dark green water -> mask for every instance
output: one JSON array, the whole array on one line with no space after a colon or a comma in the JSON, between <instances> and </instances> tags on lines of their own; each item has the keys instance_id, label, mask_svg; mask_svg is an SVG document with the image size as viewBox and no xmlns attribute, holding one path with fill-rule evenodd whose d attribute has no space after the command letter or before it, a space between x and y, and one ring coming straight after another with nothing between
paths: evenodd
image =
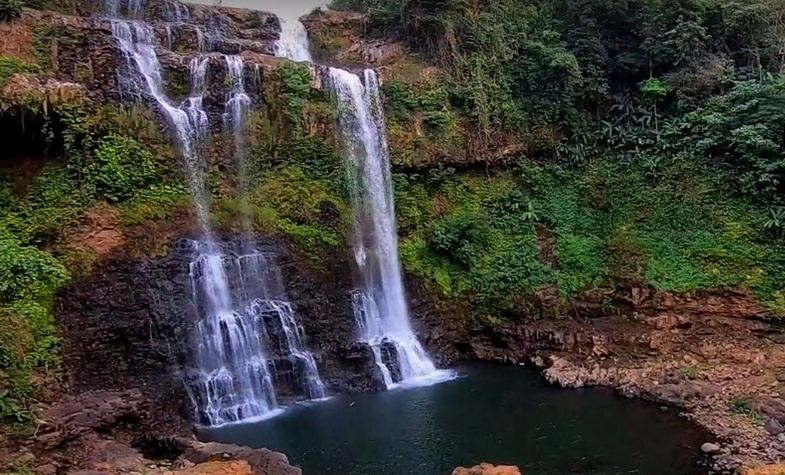
<instances>
[{"instance_id":1,"label":"dark green water","mask_svg":"<svg viewBox=\"0 0 785 475\"><path fill-rule=\"evenodd\" d=\"M654 405L618 397L606 390L566 391L546 386L534 372L524 368L478 365L461 369L459 379L434 386L355 396L340 396L321 403L293 408L276 418L254 424L236 425L209 430L202 434L203 438L283 451L309 475L448 475L454 467L485 461L519 465L526 475L628 475L695 475L706 473L698 468L700 444L707 440L702 432L670 411L664 414Z\"/></svg>"}]
</instances>

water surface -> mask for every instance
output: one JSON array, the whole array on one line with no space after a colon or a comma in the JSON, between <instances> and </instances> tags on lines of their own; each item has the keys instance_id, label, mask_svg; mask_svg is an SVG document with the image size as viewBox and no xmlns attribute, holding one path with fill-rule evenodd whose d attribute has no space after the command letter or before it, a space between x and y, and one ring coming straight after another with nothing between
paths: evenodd
<instances>
[{"instance_id":1,"label":"water surface","mask_svg":"<svg viewBox=\"0 0 785 475\"><path fill-rule=\"evenodd\" d=\"M525 368L478 365L460 369L462 377L438 385L355 396L339 396L323 402L292 408L279 417L253 424L235 425L205 431L202 435L208 439L272 449L286 453L292 463L302 467L306 475L448 475L455 466L489 462L520 465L526 475L693 475L706 474L699 467L699 446L708 439L703 432L675 415L673 410L663 413L654 405L618 397L608 390L597 389L573 391L556 389L543 384L536 373Z\"/></svg>"}]
</instances>

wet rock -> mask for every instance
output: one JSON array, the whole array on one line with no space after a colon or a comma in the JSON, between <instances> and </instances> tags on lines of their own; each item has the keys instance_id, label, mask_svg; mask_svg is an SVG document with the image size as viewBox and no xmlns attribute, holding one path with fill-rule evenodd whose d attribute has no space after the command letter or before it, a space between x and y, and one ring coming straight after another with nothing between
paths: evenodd
<instances>
[{"instance_id":1,"label":"wet rock","mask_svg":"<svg viewBox=\"0 0 785 475\"><path fill-rule=\"evenodd\" d=\"M780 398L764 396L759 396L752 401L752 407L761 414L777 420L780 424L785 424L785 400Z\"/></svg>"},{"instance_id":2,"label":"wet rock","mask_svg":"<svg viewBox=\"0 0 785 475\"><path fill-rule=\"evenodd\" d=\"M785 432L785 428L782 423L781 423L776 419L772 417L765 422L764 427L767 432L772 435L777 435L781 434Z\"/></svg>"},{"instance_id":3,"label":"wet rock","mask_svg":"<svg viewBox=\"0 0 785 475\"><path fill-rule=\"evenodd\" d=\"M649 399L653 399L673 405L682 406L691 401L698 400L702 400L721 391L720 387L710 383L698 381L685 381L677 384L665 384L653 386L647 386L646 391L650 395Z\"/></svg>"},{"instance_id":4,"label":"wet rock","mask_svg":"<svg viewBox=\"0 0 785 475\"><path fill-rule=\"evenodd\" d=\"M701 451L704 453L711 455L719 453L721 450L721 446L717 444L713 443L708 443L708 442L701 445Z\"/></svg>"},{"instance_id":5,"label":"wet rock","mask_svg":"<svg viewBox=\"0 0 785 475\"><path fill-rule=\"evenodd\" d=\"M143 407L145 400L141 392L136 389L126 391L100 391L86 392L74 397L65 398L62 402L48 408L41 413L42 424L34 440L38 446L51 449L89 433L96 431L107 431L122 421L126 423L143 418Z\"/></svg>"},{"instance_id":6,"label":"wet rock","mask_svg":"<svg viewBox=\"0 0 785 475\"><path fill-rule=\"evenodd\" d=\"M488 463L484 463L470 468L460 467L456 468L452 473L452 475L522 475L522 473L518 467L514 466L495 466Z\"/></svg>"}]
</instances>

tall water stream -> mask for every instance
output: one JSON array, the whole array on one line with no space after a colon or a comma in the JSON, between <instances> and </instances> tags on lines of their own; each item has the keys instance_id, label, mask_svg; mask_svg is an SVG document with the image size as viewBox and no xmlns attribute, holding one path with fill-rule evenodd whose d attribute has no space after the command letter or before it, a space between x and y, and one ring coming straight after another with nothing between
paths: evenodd
<instances>
[{"instance_id":1,"label":"tall water stream","mask_svg":"<svg viewBox=\"0 0 785 475\"><path fill-rule=\"evenodd\" d=\"M450 371L438 371L413 331L401 273L386 131L378 78L375 71L366 69L361 76L339 68L329 68L329 83L340 112L338 127L345 156L353 218L353 242L355 263L360 277L360 287L353 292L352 299L360 340L370 345L386 386L390 389L400 383L407 385L426 384L452 377ZM309 52L308 36L303 24L291 16L283 19L282 33L276 49L278 55L296 61L313 61Z\"/></svg>"}]
</instances>

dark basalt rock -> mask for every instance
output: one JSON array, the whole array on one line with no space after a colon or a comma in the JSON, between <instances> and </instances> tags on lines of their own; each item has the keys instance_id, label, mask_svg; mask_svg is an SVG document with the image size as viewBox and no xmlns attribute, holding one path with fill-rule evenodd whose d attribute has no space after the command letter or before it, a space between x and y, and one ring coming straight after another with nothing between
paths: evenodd
<instances>
[{"instance_id":1,"label":"dark basalt rock","mask_svg":"<svg viewBox=\"0 0 785 475\"><path fill-rule=\"evenodd\" d=\"M399 354L394 344L389 341L385 341L380 346L379 351L380 349L382 363L389 369L391 378L393 382L400 382L402 378L400 366Z\"/></svg>"},{"instance_id":2,"label":"dark basalt rock","mask_svg":"<svg viewBox=\"0 0 785 475\"><path fill-rule=\"evenodd\" d=\"M120 256L98 264L94 271L60 297L57 307L57 317L65 342L64 354L71 372L72 387L77 390L137 388L147 400L154 400L161 424L182 415L190 418L193 412L185 391L191 352L190 340L195 314L189 291L189 265L192 255L192 241L178 240L167 257L143 262ZM278 245L272 242L256 242L278 258L292 307L307 336L306 345L313 353L322 378L330 392L352 392L384 389L383 379L374 362L372 351L367 345L357 342L355 325L348 292L351 282L345 264L337 259L331 272L314 271L298 263ZM276 334L276 323L271 321L268 327L273 342L269 355L275 368L275 380L281 402L303 399L305 393L300 380L301 368L284 354L283 335ZM229 240L224 245L238 250L242 244L240 240Z\"/></svg>"}]
</instances>

